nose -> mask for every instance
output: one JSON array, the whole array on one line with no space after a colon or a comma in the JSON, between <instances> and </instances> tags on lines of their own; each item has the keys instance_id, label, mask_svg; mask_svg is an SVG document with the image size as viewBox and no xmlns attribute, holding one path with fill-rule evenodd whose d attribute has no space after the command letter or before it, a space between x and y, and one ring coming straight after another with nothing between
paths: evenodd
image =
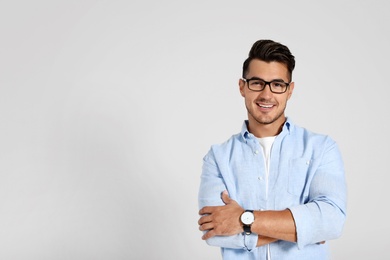
<instances>
[{"instance_id":1,"label":"nose","mask_svg":"<svg viewBox=\"0 0 390 260\"><path fill-rule=\"evenodd\" d=\"M259 92L260 96L265 97L265 98L268 97L270 97L274 94L271 92L271 88L270 83L266 83L266 84L263 90Z\"/></svg>"}]
</instances>

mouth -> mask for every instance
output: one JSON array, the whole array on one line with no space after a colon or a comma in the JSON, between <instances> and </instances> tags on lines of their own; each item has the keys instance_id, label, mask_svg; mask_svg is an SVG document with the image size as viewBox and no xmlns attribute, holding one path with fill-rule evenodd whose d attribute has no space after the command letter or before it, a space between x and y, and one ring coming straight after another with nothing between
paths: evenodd
<instances>
[{"instance_id":1,"label":"mouth","mask_svg":"<svg viewBox=\"0 0 390 260\"><path fill-rule=\"evenodd\" d=\"M259 108L260 106L260 109L263 109L268 110L273 108L275 106L272 104L258 103L256 103Z\"/></svg>"},{"instance_id":2,"label":"mouth","mask_svg":"<svg viewBox=\"0 0 390 260\"><path fill-rule=\"evenodd\" d=\"M260 107L265 108L271 108L274 106L272 105L268 105L260 104L256 104Z\"/></svg>"}]
</instances>

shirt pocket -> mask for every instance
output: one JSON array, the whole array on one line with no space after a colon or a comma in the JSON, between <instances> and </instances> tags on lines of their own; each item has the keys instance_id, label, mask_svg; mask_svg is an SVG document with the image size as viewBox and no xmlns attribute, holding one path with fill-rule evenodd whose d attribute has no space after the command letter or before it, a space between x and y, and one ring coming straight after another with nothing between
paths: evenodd
<instances>
[{"instance_id":1,"label":"shirt pocket","mask_svg":"<svg viewBox=\"0 0 390 260\"><path fill-rule=\"evenodd\" d=\"M306 192L303 191L305 191L305 187L309 179L309 168L312 163L312 160L307 158L295 158L290 160L289 164L288 183L288 193L298 196L305 196Z\"/></svg>"}]
</instances>

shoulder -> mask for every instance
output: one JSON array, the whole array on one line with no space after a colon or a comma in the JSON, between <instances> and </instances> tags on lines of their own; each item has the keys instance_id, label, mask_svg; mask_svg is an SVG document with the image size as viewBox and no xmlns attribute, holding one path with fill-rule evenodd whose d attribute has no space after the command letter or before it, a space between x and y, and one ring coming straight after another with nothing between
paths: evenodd
<instances>
[{"instance_id":1,"label":"shoulder","mask_svg":"<svg viewBox=\"0 0 390 260\"><path fill-rule=\"evenodd\" d=\"M239 133L234 134L229 138L223 142L211 145L211 150L218 152L223 152L229 150L233 149L232 148L246 143L248 138L249 132L247 128L247 121L244 121L242 125L241 130Z\"/></svg>"},{"instance_id":2,"label":"shoulder","mask_svg":"<svg viewBox=\"0 0 390 260\"><path fill-rule=\"evenodd\" d=\"M315 132L303 127L295 125L290 133L290 138L289 138L291 142L296 144L301 143L300 146L301 145L307 148L311 147L313 149L327 150L337 146L336 141L330 136L326 134Z\"/></svg>"},{"instance_id":3,"label":"shoulder","mask_svg":"<svg viewBox=\"0 0 390 260\"><path fill-rule=\"evenodd\" d=\"M223 152L224 151L230 150L235 146L242 143L244 140L241 134L242 133L239 133L232 135L230 138L225 141L221 143L211 145L211 150Z\"/></svg>"},{"instance_id":4,"label":"shoulder","mask_svg":"<svg viewBox=\"0 0 390 260\"><path fill-rule=\"evenodd\" d=\"M228 139L221 143L212 144L208 152L203 159L207 160L211 159L214 160L218 158L223 158L227 156L229 156L234 149L236 149L241 146L245 143L245 141L240 133L238 133L233 135L229 138Z\"/></svg>"},{"instance_id":5,"label":"shoulder","mask_svg":"<svg viewBox=\"0 0 390 260\"><path fill-rule=\"evenodd\" d=\"M294 136L298 136L302 137L306 139L312 139L319 140L330 141L334 142L334 141L329 135L312 131L304 127L299 126L297 125L293 125L292 134Z\"/></svg>"}]
</instances>

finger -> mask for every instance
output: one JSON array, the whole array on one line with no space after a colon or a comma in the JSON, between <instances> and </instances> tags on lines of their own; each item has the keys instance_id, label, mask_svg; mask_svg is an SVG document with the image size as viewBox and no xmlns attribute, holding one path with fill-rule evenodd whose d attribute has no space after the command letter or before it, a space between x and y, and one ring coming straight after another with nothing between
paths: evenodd
<instances>
[{"instance_id":1,"label":"finger","mask_svg":"<svg viewBox=\"0 0 390 260\"><path fill-rule=\"evenodd\" d=\"M209 223L205 223L199 226L199 230L202 231L207 231L212 230L214 225L210 222Z\"/></svg>"},{"instance_id":2,"label":"finger","mask_svg":"<svg viewBox=\"0 0 390 260\"><path fill-rule=\"evenodd\" d=\"M212 214L214 210L215 207L213 206L206 206L199 210L199 215Z\"/></svg>"},{"instance_id":3,"label":"finger","mask_svg":"<svg viewBox=\"0 0 390 260\"><path fill-rule=\"evenodd\" d=\"M227 204L231 203L232 201L232 200L229 196L228 192L225 190L223 191L221 196L224 203Z\"/></svg>"},{"instance_id":4,"label":"finger","mask_svg":"<svg viewBox=\"0 0 390 260\"><path fill-rule=\"evenodd\" d=\"M207 215L202 217L198 220L198 224L201 225L205 223L211 222L212 221L212 217L209 215Z\"/></svg>"},{"instance_id":5,"label":"finger","mask_svg":"<svg viewBox=\"0 0 390 260\"><path fill-rule=\"evenodd\" d=\"M215 230L211 230L207 232L202 236L203 241L204 240L206 240L210 238L215 236L216 235L214 231Z\"/></svg>"}]
</instances>

